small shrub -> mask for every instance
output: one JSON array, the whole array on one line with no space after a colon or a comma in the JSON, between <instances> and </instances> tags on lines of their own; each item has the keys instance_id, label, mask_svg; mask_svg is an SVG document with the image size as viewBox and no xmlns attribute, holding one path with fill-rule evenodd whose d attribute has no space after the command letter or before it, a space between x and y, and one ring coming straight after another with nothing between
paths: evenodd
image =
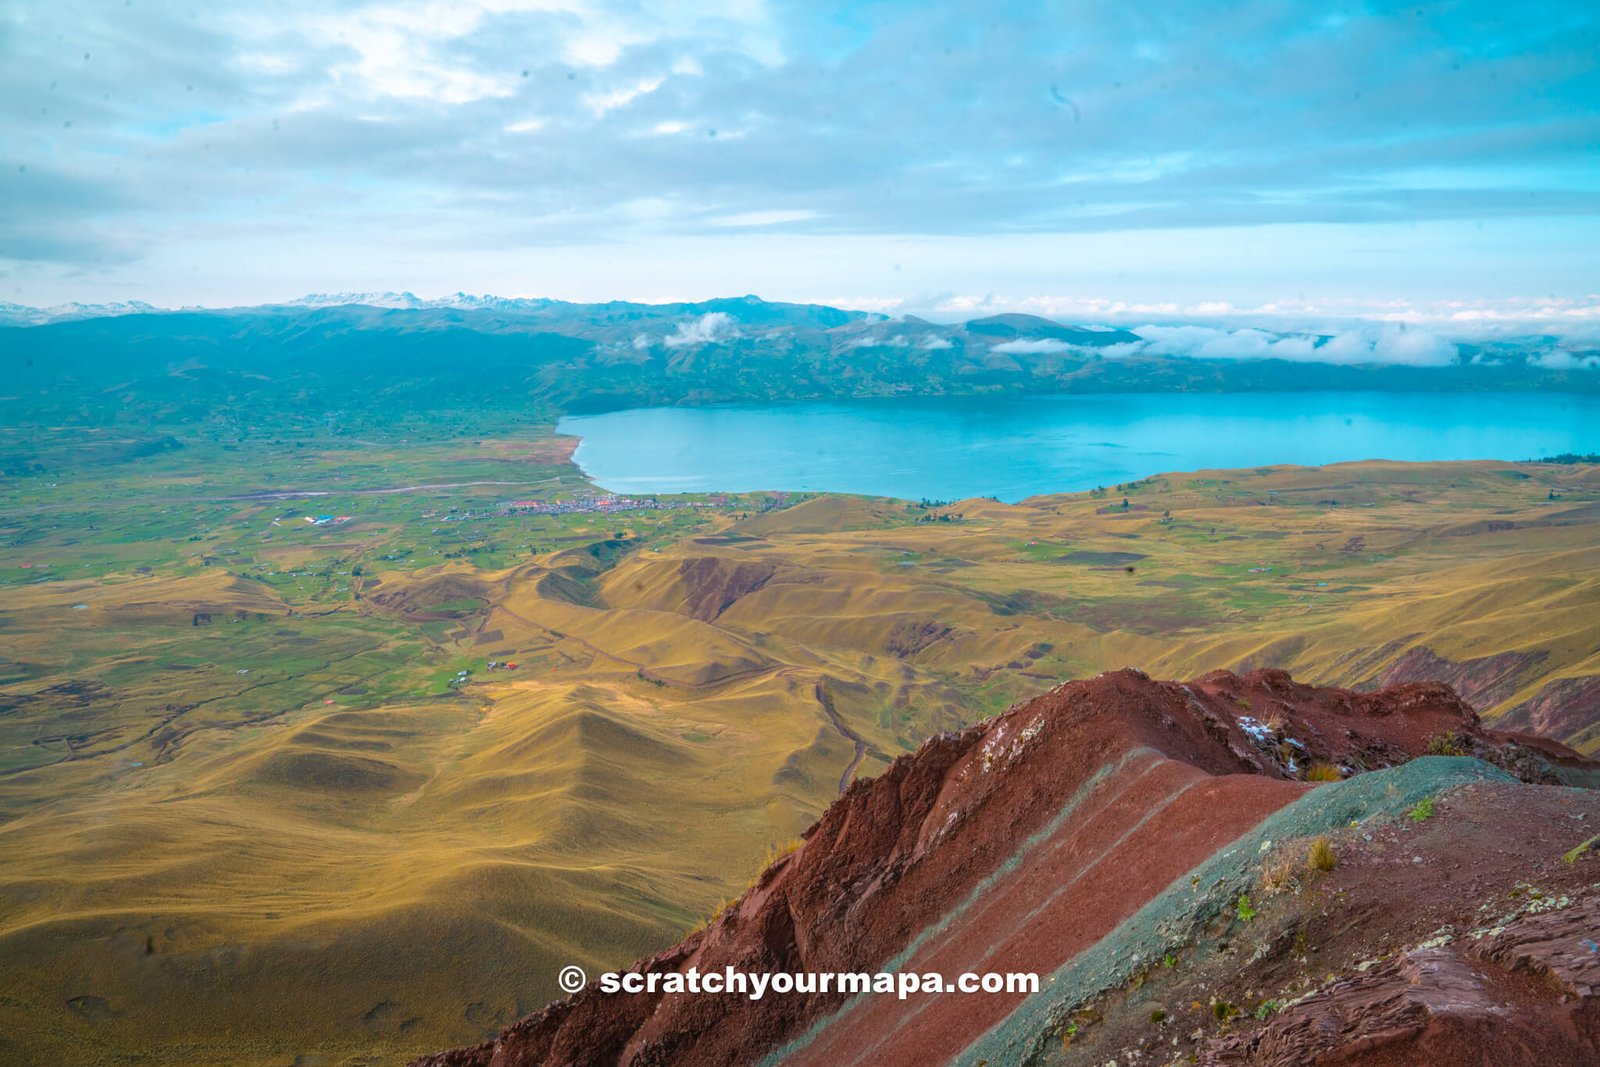
<instances>
[{"instance_id":1,"label":"small shrub","mask_svg":"<svg viewBox=\"0 0 1600 1067\"><path fill-rule=\"evenodd\" d=\"M1210 1007L1211 1014L1218 1022L1226 1024L1240 1014L1240 1008L1223 999L1219 998L1212 1001Z\"/></svg>"},{"instance_id":2,"label":"small shrub","mask_svg":"<svg viewBox=\"0 0 1600 1067\"><path fill-rule=\"evenodd\" d=\"M1151 1011L1149 1016L1151 1024L1160 1024L1165 1021L1167 1014L1163 1009L1158 1008Z\"/></svg>"},{"instance_id":3,"label":"small shrub","mask_svg":"<svg viewBox=\"0 0 1600 1067\"><path fill-rule=\"evenodd\" d=\"M1253 1014L1256 1019L1264 1021L1272 1014L1280 1010L1282 1006L1280 1001L1273 999L1269 999L1264 1001L1258 1006Z\"/></svg>"},{"instance_id":4,"label":"small shrub","mask_svg":"<svg viewBox=\"0 0 1600 1067\"><path fill-rule=\"evenodd\" d=\"M1252 905L1250 900L1247 894L1241 894L1236 904L1236 912L1239 919L1245 921L1251 921L1257 916L1258 912Z\"/></svg>"},{"instance_id":5,"label":"small shrub","mask_svg":"<svg viewBox=\"0 0 1600 1067\"><path fill-rule=\"evenodd\" d=\"M1173 954L1169 953L1163 956L1162 965L1168 968L1175 968L1177 964L1177 960Z\"/></svg>"},{"instance_id":6,"label":"small shrub","mask_svg":"<svg viewBox=\"0 0 1600 1067\"><path fill-rule=\"evenodd\" d=\"M1337 855L1327 836L1319 836L1313 840L1308 850L1307 865L1313 871L1325 872L1333 870L1337 863Z\"/></svg>"},{"instance_id":7,"label":"small shrub","mask_svg":"<svg viewBox=\"0 0 1600 1067\"><path fill-rule=\"evenodd\" d=\"M1472 753L1472 740L1469 735L1457 732L1442 732L1430 736L1426 741L1426 751L1428 755L1443 756L1466 756Z\"/></svg>"},{"instance_id":8,"label":"small shrub","mask_svg":"<svg viewBox=\"0 0 1600 1067\"><path fill-rule=\"evenodd\" d=\"M1315 761L1308 766L1305 773L1305 780L1309 782L1322 782L1339 781L1343 779L1343 774L1336 765L1323 761Z\"/></svg>"},{"instance_id":9,"label":"small shrub","mask_svg":"<svg viewBox=\"0 0 1600 1067\"><path fill-rule=\"evenodd\" d=\"M1415 822L1422 822L1432 817L1435 813L1435 797L1429 796L1418 802L1408 813L1409 817Z\"/></svg>"}]
</instances>

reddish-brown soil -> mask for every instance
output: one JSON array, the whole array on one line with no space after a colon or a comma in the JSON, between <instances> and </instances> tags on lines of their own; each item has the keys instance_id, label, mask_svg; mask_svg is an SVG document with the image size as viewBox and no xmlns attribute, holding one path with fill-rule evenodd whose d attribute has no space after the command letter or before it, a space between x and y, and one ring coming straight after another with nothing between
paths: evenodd
<instances>
[{"instance_id":1,"label":"reddish-brown soil","mask_svg":"<svg viewBox=\"0 0 1600 1067\"><path fill-rule=\"evenodd\" d=\"M909 958L902 970L953 976L963 973L1014 972L1045 974L1116 927L1146 901L1127 886L1167 885L1306 787L1248 776L1208 777L1178 762L1153 757L1107 792L1101 805L1022 860L1021 868L982 897L952 930ZM1007 1016L1025 997L1021 993L962 997L957 1010L940 998L874 997L784 1062L802 1065L847 1063L934 1063L951 1050L963 1048Z\"/></svg>"},{"instance_id":2,"label":"reddish-brown soil","mask_svg":"<svg viewBox=\"0 0 1600 1067\"><path fill-rule=\"evenodd\" d=\"M1525 673L1538 667L1548 656L1543 652L1508 652L1457 662L1440 656L1428 647L1419 645L1411 648L1384 669L1378 679L1379 685L1429 681L1447 683L1466 701L1476 707L1491 707L1509 698L1515 692Z\"/></svg>"},{"instance_id":3,"label":"reddish-brown soil","mask_svg":"<svg viewBox=\"0 0 1600 1067\"><path fill-rule=\"evenodd\" d=\"M766 870L745 897L683 943L634 966L638 971L854 972L893 969L940 972L1029 971L1045 976L1099 940L1188 871L1311 787L1301 779L1310 766L1350 774L1404 762L1433 749L1488 758L1526 781L1550 781L1587 763L1557 744L1528 744L1482 728L1472 710L1443 685L1408 684L1366 694L1297 685L1283 672L1213 673L1187 685L1154 681L1133 670L1068 684L960 734L938 736L875 779L856 781L807 833L803 847ZM1016 1007L1021 995L864 999L842 1013L843 995L769 995L756 1003L738 995L603 994L594 985L515 1024L493 1042L420 1061L440 1065L751 1063L828 1019L788 1063L944 1063Z\"/></svg>"},{"instance_id":4,"label":"reddish-brown soil","mask_svg":"<svg viewBox=\"0 0 1600 1067\"><path fill-rule=\"evenodd\" d=\"M1595 709L1600 707L1600 676L1583 676L1559 679L1546 684L1535 696L1512 709L1500 720L1510 727L1534 731L1549 736L1569 736L1583 731L1592 719Z\"/></svg>"},{"instance_id":5,"label":"reddish-brown soil","mask_svg":"<svg viewBox=\"0 0 1600 1067\"><path fill-rule=\"evenodd\" d=\"M1359 1060L1368 1065L1454 1064L1493 1067L1506 1064L1585 1065L1600 1063L1600 1000L1589 995L1600 971L1600 958L1588 947L1600 921L1600 898L1590 898L1561 911L1528 916L1472 944L1415 948L1335 983L1274 1016L1259 1033L1214 1041L1199 1059L1204 1064L1285 1067Z\"/></svg>"},{"instance_id":6,"label":"reddish-brown soil","mask_svg":"<svg viewBox=\"0 0 1600 1067\"><path fill-rule=\"evenodd\" d=\"M1189 1062L1287 1066L1316 1063L1555 1065L1594 1064L1600 1005L1588 992L1600 979L1600 854L1565 863L1561 856L1600 829L1600 793L1591 790L1483 782L1443 796L1425 821L1403 817L1330 834L1338 865L1326 873L1306 869L1304 841L1283 842L1282 853L1297 861L1280 884L1262 886L1255 899L1260 914L1250 923L1234 922L1133 985L1108 993L1080 1015L1078 1032L1060 1048L1061 1063ZM1219 1020L1216 1005L1230 1005L1240 1015ZM1541 1031L1560 1040L1533 1039Z\"/></svg>"}]
</instances>

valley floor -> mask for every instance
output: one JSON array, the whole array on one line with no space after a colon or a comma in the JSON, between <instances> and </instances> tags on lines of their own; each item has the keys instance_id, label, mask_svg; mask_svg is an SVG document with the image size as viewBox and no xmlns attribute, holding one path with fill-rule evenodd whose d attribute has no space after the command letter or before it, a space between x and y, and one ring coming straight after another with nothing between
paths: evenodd
<instances>
[{"instance_id":1,"label":"valley floor","mask_svg":"<svg viewBox=\"0 0 1600 1067\"><path fill-rule=\"evenodd\" d=\"M755 494L661 498L675 507L604 509L548 434L469 441L248 450L67 466L59 479L9 478L0 494L0 634L0 1062L377 1062L481 1039L553 997L561 965L612 970L676 940L731 898L854 779L880 774L895 756L1071 678L1133 664L1156 676L1190 677L1215 668L1283 667L1305 681L1361 687L1420 679L1447 680L1493 724L1600 750L1600 471L1588 465L1372 463L1172 474L1074 496L927 505L858 497Z\"/></svg>"}]
</instances>

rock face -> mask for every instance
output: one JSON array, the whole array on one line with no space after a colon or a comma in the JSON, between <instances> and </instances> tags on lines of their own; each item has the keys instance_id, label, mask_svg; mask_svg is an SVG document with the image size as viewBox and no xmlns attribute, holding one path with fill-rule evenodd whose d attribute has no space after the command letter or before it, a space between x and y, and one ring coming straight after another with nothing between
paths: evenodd
<instances>
[{"instance_id":1,"label":"rock face","mask_svg":"<svg viewBox=\"0 0 1600 1067\"><path fill-rule=\"evenodd\" d=\"M1592 995L1600 976L1600 898L1590 897L1568 907L1529 915L1465 945L1419 947L1338 981L1277 1015L1260 1033L1213 1040L1200 1059L1204 1064L1294 1067L1309 1063L1358 1062L1483 1065L1600 1063L1600 1001Z\"/></svg>"},{"instance_id":2,"label":"rock face","mask_svg":"<svg viewBox=\"0 0 1600 1067\"><path fill-rule=\"evenodd\" d=\"M767 1057L798 1064L993 1062L1049 1059L1079 1028L1065 1016L1127 978L1122 960L1087 966L1181 895L1183 905L1152 926L1163 939L1201 938L1234 898L1253 856L1213 869L1274 813L1305 834L1396 815L1418 797L1469 780L1554 784L1577 781L1596 768L1560 745L1483 729L1471 708L1443 685L1411 683L1364 694L1299 685L1282 672L1212 673L1187 684L1160 682L1128 669L1065 685L962 733L937 736L874 779L855 781L807 833L800 849L767 868L744 897L678 945L634 965L636 971L855 972L1035 972L1043 991L900 999L822 994L785 996L604 994L594 984L520 1021L492 1042L419 1060L432 1065L752 1063ZM1285 1062L1300 1033L1324 1034L1327 1018L1339 1019L1337 1033L1363 1034L1365 1010L1334 1008L1297 1028L1286 1011L1256 1043L1207 1046L1219 1062ZM1424 969L1446 987L1483 967L1511 968L1485 944L1479 956L1422 957L1362 976L1403 986ZM1430 754L1449 756L1382 787L1354 789L1367 773ZM1418 1003L1369 989L1395 1012L1393 1026L1435 1026ZM1558 954L1574 1001L1588 1004L1580 962Z\"/></svg>"}]
</instances>

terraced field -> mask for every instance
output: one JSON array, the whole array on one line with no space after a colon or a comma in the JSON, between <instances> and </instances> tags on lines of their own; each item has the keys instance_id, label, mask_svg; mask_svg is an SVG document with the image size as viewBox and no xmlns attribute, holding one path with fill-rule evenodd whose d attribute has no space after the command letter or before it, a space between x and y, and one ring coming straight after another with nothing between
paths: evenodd
<instances>
[{"instance_id":1,"label":"terraced field","mask_svg":"<svg viewBox=\"0 0 1600 1067\"><path fill-rule=\"evenodd\" d=\"M0 708L0 1060L151 1062L376 1062L480 1039L552 997L559 966L616 967L672 942L745 888L771 848L796 837L853 777L874 775L930 735L980 719L1064 680L1130 664L1164 678L1273 665L1305 681L1361 687L1422 677L1449 680L1496 725L1548 733L1590 753L1600 748L1600 473L1595 467L1489 463L1413 466L1378 463L1170 475L1081 495L929 507L847 496L662 499L676 508L535 514L500 505L591 492L548 436L207 454L207 475L193 477L195 456L160 452L130 463L84 464L56 484L10 478L0 499Z\"/></svg>"}]
</instances>

